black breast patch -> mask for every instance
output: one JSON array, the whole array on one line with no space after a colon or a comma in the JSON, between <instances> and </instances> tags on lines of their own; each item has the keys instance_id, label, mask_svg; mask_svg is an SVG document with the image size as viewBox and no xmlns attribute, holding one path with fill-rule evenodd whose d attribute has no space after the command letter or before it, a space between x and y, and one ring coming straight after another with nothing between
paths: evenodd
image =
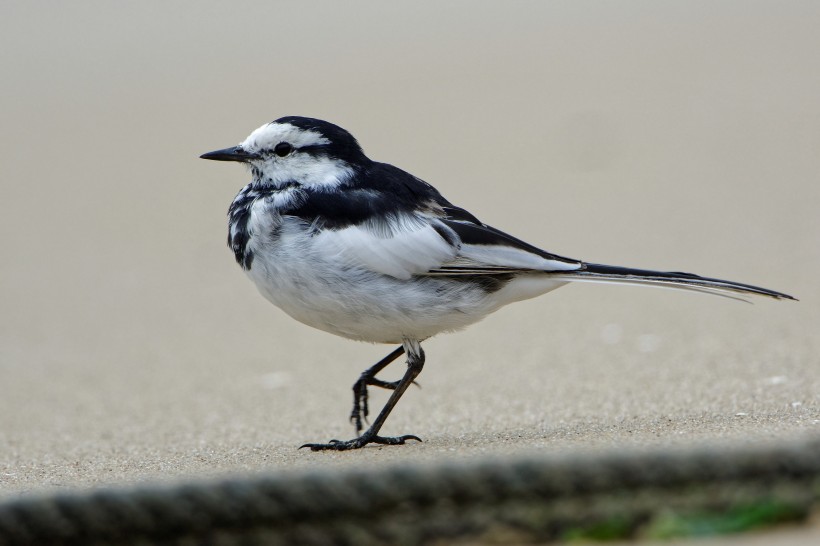
<instances>
[{"instance_id":1,"label":"black breast patch","mask_svg":"<svg viewBox=\"0 0 820 546\"><path fill-rule=\"evenodd\" d=\"M250 233L248 228L248 224L250 217L250 209L254 201L260 197L259 192L253 190L247 185L237 196L232 203L228 211L229 221L228 246L233 252L237 263L245 270L250 270L254 257L253 251L248 249L248 243L250 239Z\"/></svg>"}]
</instances>

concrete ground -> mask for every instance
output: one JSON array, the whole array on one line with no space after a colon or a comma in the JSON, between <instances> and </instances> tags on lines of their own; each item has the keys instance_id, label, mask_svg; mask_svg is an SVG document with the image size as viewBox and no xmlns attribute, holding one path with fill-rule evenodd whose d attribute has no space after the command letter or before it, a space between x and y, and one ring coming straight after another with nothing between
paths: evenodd
<instances>
[{"instance_id":1,"label":"concrete ground","mask_svg":"<svg viewBox=\"0 0 820 546\"><path fill-rule=\"evenodd\" d=\"M224 2L115 4L80 2L61 5L18 3L4 8L0 24L3 88L0 163L3 209L0 219L0 499L35 492L319 467L375 465L557 452L686 446L717 441L768 442L820 433L820 243L820 61L820 5L808 2L560 3L345 4L269 4L239 7ZM393 348L348 342L297 324L260 297L225 249L225 210L248 177L238 166L199 161L198 154L237 143L260 124L290 113L325 118L352 130L372 159L391 162L425 179L485 221L555 253L603 263L691 272L760 285L793 294L802 301L745 303L663 290L578 284L505 309L464 332L427 341L427 368L387 423L387 434L417 433L425 443L339 454L298 451L302 443L349 437L350 387L360 372ZM399 377L400 362L383 375ZM373 392L375 410L387 397Z\"/></svg>"}]
</instances>

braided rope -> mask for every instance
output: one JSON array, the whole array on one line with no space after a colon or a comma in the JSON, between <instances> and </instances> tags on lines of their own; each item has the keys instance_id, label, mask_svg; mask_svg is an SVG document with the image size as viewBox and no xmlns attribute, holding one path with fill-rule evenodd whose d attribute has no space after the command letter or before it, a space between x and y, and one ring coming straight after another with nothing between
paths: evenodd
<instances>
[{"instance_id":1,"label":"braided rope","mask_svg":"<svg viewBox=\"0 0 820 546\"><path fill-rule=\"evenodd\" d=\"M333 471L232 480L168 487L116 489L23 498L0 504L0 544L282 544L341 545L420 544L465 538L495 542L547 540L569 536L573 530L615 525L626 537L663 511L717 511L769 502L785 508L794 519L805 516L820 499L820 438L784 446L611 454L427 466L397 466L371 471Z\"/></svg>"}]
</instances>

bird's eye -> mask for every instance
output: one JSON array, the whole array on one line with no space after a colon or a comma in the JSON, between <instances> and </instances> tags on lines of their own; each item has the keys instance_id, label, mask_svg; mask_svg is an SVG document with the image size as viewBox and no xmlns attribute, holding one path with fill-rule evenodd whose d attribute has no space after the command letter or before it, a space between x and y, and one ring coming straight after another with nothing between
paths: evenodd
<instances>
[{"instance_id":1,"label":"bird's eye","mask_svg":"<svg viewBox=\"0 0 820 546\"><path fill-rule=\"evenodd\" d=\"M281 142L275 146L274 150L273 150L276 155L280 157L284 157L293 151L293 146L286 142Z\"/></svg>"}]
</instances>

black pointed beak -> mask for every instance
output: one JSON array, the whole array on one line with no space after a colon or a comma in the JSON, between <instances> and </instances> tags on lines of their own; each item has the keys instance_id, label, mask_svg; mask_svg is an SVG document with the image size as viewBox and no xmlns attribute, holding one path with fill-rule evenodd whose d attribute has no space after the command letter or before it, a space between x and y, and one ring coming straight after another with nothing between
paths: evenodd
<instances>
[{"instance_id":1,"label":"black pointed beak","mask_svg":"<svg viewBox=\"0 0 820 546\"><path fill-rule=\"evenodd\" d=\"M257 158L257 156L246 151L239 146L234 146L236 147L227 148L206 153L201 155L200 158L204 159L222 161L228 161L245 162Z\"/></svg>"}]
</instances>

